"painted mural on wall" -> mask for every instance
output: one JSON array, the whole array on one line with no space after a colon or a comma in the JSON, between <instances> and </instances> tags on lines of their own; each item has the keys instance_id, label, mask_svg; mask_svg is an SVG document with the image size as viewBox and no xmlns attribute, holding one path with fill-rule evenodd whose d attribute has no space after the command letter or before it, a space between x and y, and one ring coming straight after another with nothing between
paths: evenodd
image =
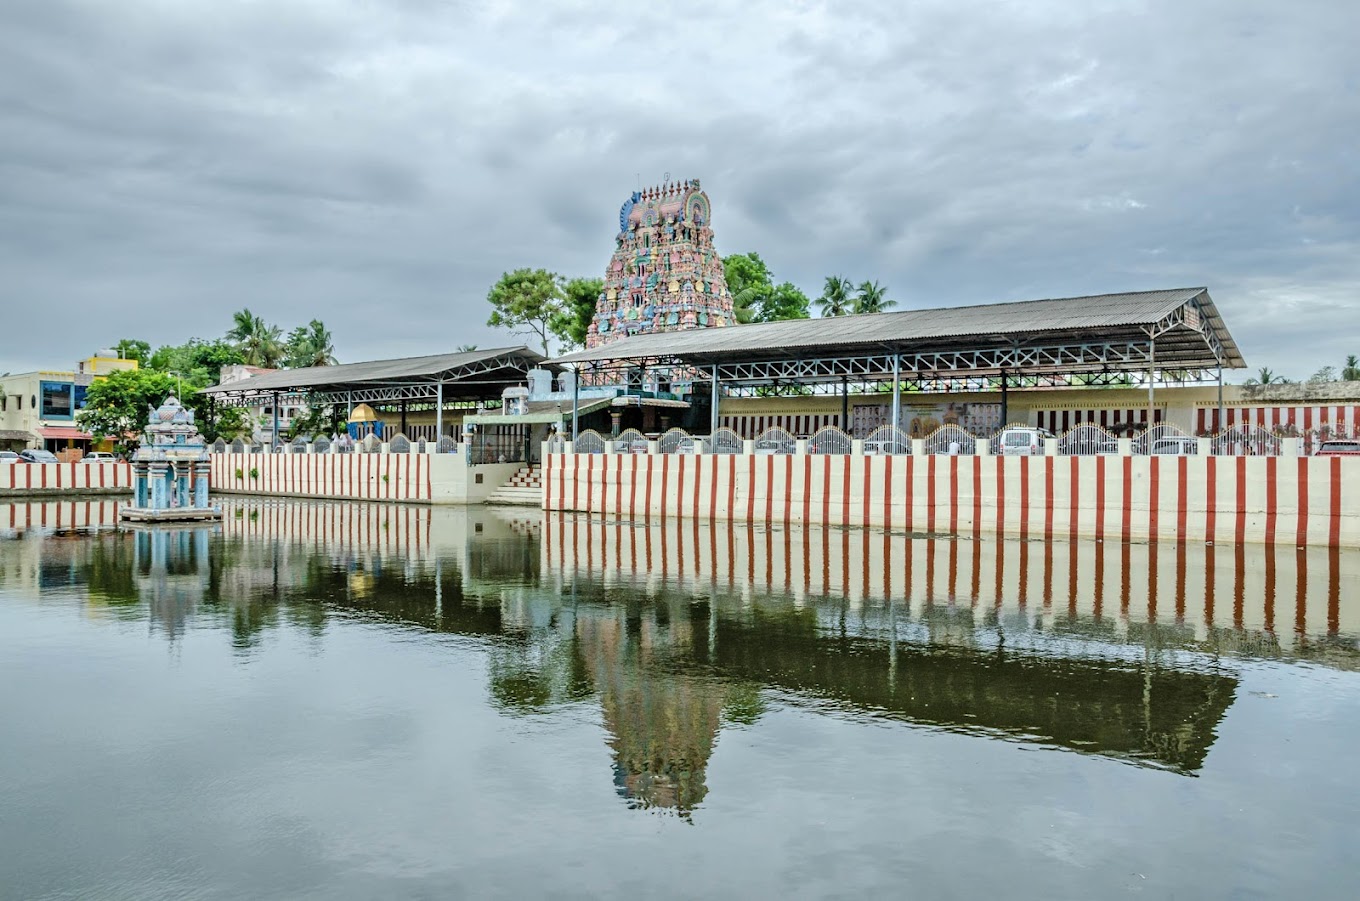
<instances>
[{"instance_id":1,"label":"painted mural on wall","mask_svg":"<svg viewBox=\"0 0 1360 901\"><path fill-rule=\"evenodd\" d=\"M911 401L904 398L901 405L900 426L913 438L923 438L945 425L958 425L974 435L989 436L1002 427L1000 403L923 402ZM891 405L886 403L877 405L856 405L852 411L853 435L863 438L880 426L892 424Z\"/></svg>"},{"instance_id":2,"label":"painted mural on wall","mask_svg":"<svg viewBox=\"0 0 1360 901\"><path fill-rule=\"evenodd\" d=\"M710 200L697 179L636 191L621 207L616 248L606 271L604 284L587 337L587 347L595 347L635 334L734 325L732 298L726 284L722 263L713 243Z\"/></svg>"}]
</instances>

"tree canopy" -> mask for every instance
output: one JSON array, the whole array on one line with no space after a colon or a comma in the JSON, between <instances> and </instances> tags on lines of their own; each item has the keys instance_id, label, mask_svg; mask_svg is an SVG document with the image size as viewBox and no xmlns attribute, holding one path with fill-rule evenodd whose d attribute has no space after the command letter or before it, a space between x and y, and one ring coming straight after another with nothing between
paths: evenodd
<instances>
[{"instance_id":1,"label":"tree canopy","mask_svg":"<svg viewBox=\"0 0 1360 901\"><path fill-rule=\"evenodd\" d=\"M286 344L285 362L288 368L305 368L321 366L335 365L336 361L331 334L322 321L313 318L307 326L297 326L289 334Z\"/></svg>"},{"instance_id":2,"label":"tree canopy","mask_svg":"<svg viewBox=\"0 0 1360 901\"><path fill-rule=\"evenodd\" d=\"M805 294L790 282L783 282L776 287L773 274L758 253L750 252L743 254L733 254L723 259L725 278L733 299L734 311L738 322L764 322L809 318L809 301Z\"/></svg>"},{"instance_id":3,"label":"tree canopy","mask_svg":"<svg viewBox=\"0 0 1360 901\"><path fill-rule=\"evenodd\" d=\"M163 403L167 396L175 393L177 389L176 378L166 373L152 370L137 369L113 372L93 382L86 391L86 407L75 414L78 425L98 438L112 438L122 449L134 444L148 423L150 409Z\"/></svg>"},{"instance_id":4,"label":"tree canopy","mask_svg":"<svg viewBox=\"0 0 1360 901\"><path fill-rule=\"evenodd\" d=\"M827 276L822 294L817 300L822 317L830 317L847 315L855 311L855 305L852 296L853 287L849 280L839 276Z\"/></svg>"},{"instance_id":5,"label":"tree canopy","mask_svg":"<svg viewBox=\"0 0 1360 901\"><path fill-rule=\"evenodd\" d=\"M562 301L559 311L552 317L549 327L550 332L566 346L574 348L584 347L589 327L594 316L599 297L605 285L602 278L572 278L561 285Z\"/></svg>"},{"instance_id":6,"label":"tree canopy","mask_svg":"<svg viewBox=\"0 0 1360 901\"><path fill-rule=\"evenodd\" d=\"M552 323L563 316L564 297L560 277L544 269L521 268L503 274L488 292L487 300L493 308L486 325L532 335L541 345L545 356L549 355L549 339L553 334Z\"/></svg>"}]
</instances>

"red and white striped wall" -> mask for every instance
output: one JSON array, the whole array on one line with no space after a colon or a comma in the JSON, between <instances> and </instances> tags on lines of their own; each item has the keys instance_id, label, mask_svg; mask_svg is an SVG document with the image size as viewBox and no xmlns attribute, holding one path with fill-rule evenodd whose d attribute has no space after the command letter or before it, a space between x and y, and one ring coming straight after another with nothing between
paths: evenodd
<instances>
[{"instance_id":1,"label":"red and white striped wall","mask_svg":"<svg viewBox=\"0 0 1360 901\"><path fill-rule=\"evenodd\" d=\"M1277 429L1290 430L1306 435L1324 430L1333 437L1350 437L1360 434L1360 405L1331 405L1327 406L1225 406L1222 427L1219 422L1217 407L1201 407L1196 409L1195 429L1197 433L1207 434L1216 433L1222 429L1244 424L1272 431Z\"/></svg>"},{"instance_id":2,"label":"red and white striped wall","mask_svg":"<svg viewBox=\"0 0 1360 901\"><path fill-rule=\"evenodd\" d=\"M696 517L732 523L759 523L857 525L941 534L1093 537L1118 540L1160 539L1360 547L1360 459L1292 457L1077 457L737 455L640 455L550 454L543 472L545 508L637 518Z\"/></svg>"},{"instance_id":3,"label":"red and white striped wall","mask_svg":"<svg viewBox=\"0 0 1360 901\"><path fill-rule=\"evenodd\" d=\"M1125 408L1036 410L1036 425L1058 435L1062 434L1079 425L1086 424L1097 424L1107 429L1123 424L1133 423L1145 427L1147 422L1147 407L1137 408ZM1154 425L1163 421L1164 411L1160 409L1154 409Z\"/></svg>"},{"instance_id":4,"label":"red and white striped wall","mask_svg":"<svg viewBox=\"0 0 1360 901\"><path fill-rule=\"evenodd\" d=\"M787 431L796 437L808 437L825 426L842 426L840 414L741 414L739 415L720 415L719 420L720 427L731 429L744 439L755 439L768 429L778 427Z\"/></svg>"},{"instance_id":5,"label":"red and white striped wall","mask_svg":"<svg viewBox=\"0 0 1360 901\"><path fill-rule=\"evenodd\" d=\"M211 454L211 488L213 492L344 499L430 502L434 499L433 456L422 454L372 454L351 453L345 454Z\"/></svg>"},{"instance_id":6,"label":"red and white striped wall","mask_svg":"<svg viewBox=\"0 0 1360 901\"><path fill-rule=\"evenodd\" d=\"M47 493L60 491L126 493L133 489L130 464L117 462L99 463L68 462L47 464L0 464L0 496Z\"/></svg>"}]
</instances>

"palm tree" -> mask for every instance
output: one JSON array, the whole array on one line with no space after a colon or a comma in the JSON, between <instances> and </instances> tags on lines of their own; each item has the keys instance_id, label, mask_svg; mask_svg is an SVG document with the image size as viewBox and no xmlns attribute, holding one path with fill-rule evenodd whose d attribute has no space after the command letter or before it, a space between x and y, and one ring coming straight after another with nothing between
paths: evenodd
<instances>
[{"instance_id":1,"label":"palm tree","mask_svg":"<svg viewBox=\"0 0 1360 901\"><path fill-rule=\"evenodd\" d=\"M235 342L242 354L247 365L269 368L276 368L283 362L284 348L281 338L281 329L276 326L269 326L262 318L251 313L248 308L244 308L233 314L234 327L226 334L228 340Z\"/></svg>"},{"instance_id":2,"label":"palm tree","mask_svg":"<svg viewBox=\"0 0 1360 901\"><path fill-rule=\"evenodd\" d=\"M820 308L822 317L830 317L847 315L854 311L854 304L851 297L852 285L848 280L839 276L828 276L825 281L823 294L816 302Z\"/></svg>"},{"instance_id":3,"label":"palm tree","mask_svg":"<svg viewBox=\"0 0 1360 901\"><path fill-rule=\"evenodd\" d=\"M879 313L897 305L895 301L886 298L886 286L881 286L876 280L863 282L857 290L857 295L854 302L854 312L859 313Z\"/></svg>"},{"instance_id":4,"label":"palm tree","mask_svg":"<svg viewBox=\"0 0 1360 901\"><path fill-rule=\"evenodd\" d=\"M299 326L290 333L287 345L288 365L292 368L304 368L333 365L336 363L331 334L321 321L313 319L306 327Z\"/></svg>"},{"instance_id":5,"label":"palm tree","mask_svg":"<svg viewBox=\"0 0 1360 901\"><path fill-rule=\"evenodd\" d=\"M1341 380L1346 381L1360 381L1360 358L1355 355L1348 355L1340 376Z\"/></svg>"},{"instance_id":6,"label":"palm tree","mask_svg":"<svg viewBox=\"0 0 1360 901\"><path fill-rule=\"evenodd\" d=\"M1251 385L1262 385L1281 384L1286 381L1283 377L1277 374L1272 370L1267 367L1263 367L1259 370L1257 375L1247 380L1246 384Z\"/></svg>"}]
</instances>

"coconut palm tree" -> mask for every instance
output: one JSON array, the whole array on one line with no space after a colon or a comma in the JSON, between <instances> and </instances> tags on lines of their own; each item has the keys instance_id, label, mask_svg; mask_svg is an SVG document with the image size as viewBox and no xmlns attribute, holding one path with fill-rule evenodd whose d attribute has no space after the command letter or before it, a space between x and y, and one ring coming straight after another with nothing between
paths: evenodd
<instances>
[{"instance_id":1,"label":"coconut palm tree","mask_svg":"<svg viewBox=\"0 0 1360 901\"><path fill-rule=\"evenodd\" d=\"M1263 367L1259 370L1257 375L1247 380L1246 384L1251 385L1261 385L1282 384L1286 382L1284 378L1267 367Z\"/></svg>"},{"instance_id":2,"label":"coconut palm tree","mask_svg":"<svg viewBox=\"0 0 1360 901\"><path fill-rule=\"evenodd\" d=\"M843 316L854 312L855 307L851 294L853 287L848 280L839 276L828 276L825 281L823 295L816 301L823 317Z\"/></svg>"},{"instance_id":3,"label":"coconut palm tree","mask_svg":"<svg viewBox=\"0 0 1360 901\"><path fill-rule=\"evenodd\" d=\"M248 308L244 308L233 314L233 328L227 332L227 339L234 342L242 354L247 365L269 368L276 368L283 363L285 350L281 337L281 329L276 326L270 326L261 317L254 315Z\"/></svg>"},{"instance_id":4,"label":"coconut palm tree","mask_svg":"<svg viewBox=\"0 0 1360 901\"><path fill-rule=\"evenodd\" d=\"M1348 355L1340 375L1341 380L1346 381L1360 381L1360 358L1355 355Z\"/></svg>"},{"instance_id":5,"label":"coconut palm tree","mask_svg":"<svg viewBox=\"0 0 1360 901\"><path fill-rule=\"evenodd\" d=\"M313 319L306 327L299 326L291 331L287 344L288 364L291 368L303 368L332 365L336 363L331 334L322 321Z\"/></svg>"},{"instance_id":6,"label":"coconut palm tree","mask_svg":"<svg viewBox=\"0 0 1360 901\"><path fill-rule=\"evenodd\" d=\"M897 305L895 301L886 298L886 286L882 286L876 281L865 281L858 287L853 309L857 313L879 313Z\"/></svg>"}]
</instances>

